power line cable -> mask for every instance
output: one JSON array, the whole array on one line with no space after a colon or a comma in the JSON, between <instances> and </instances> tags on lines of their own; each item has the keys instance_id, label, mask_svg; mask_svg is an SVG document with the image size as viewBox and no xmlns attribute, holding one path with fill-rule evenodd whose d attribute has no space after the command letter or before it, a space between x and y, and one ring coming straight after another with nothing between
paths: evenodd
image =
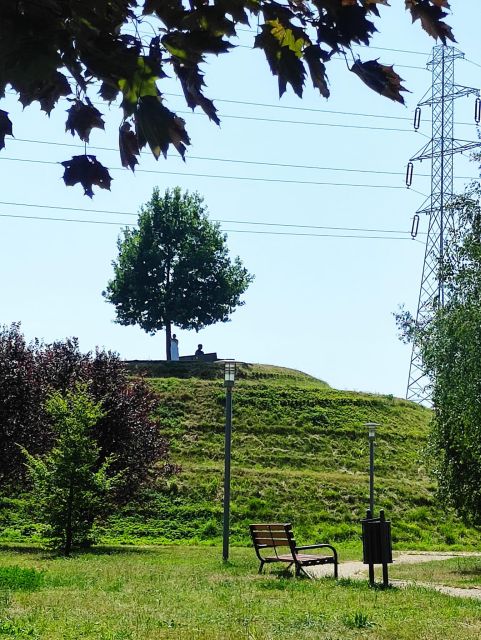
<instances>
[{"instance_id":1,"label":"power line cable","mask_svg":"<svg viewBox=\"0 0 481 640\"><path fill-rule=\"evenodd\" d=\"M389 131L407 133L413 133L428 138L428 136L419 131L414 131L413 129L384 127L376 127L365 125L356 125L336 123L332 123L305 121L281 119L258 117L260 116L249 116L218 113L220 119L235 119L283 124L290 124L314 126L339 128L348 129L360 129L374 131ZM189 116L196 115L204 117L209 117L204 112L194 111L195 112L179 110L175 113Z\"/></svg>"},{"instance_id":2,"label":"power line cable","mask_svg":"<svg viewBox=\"0 0 481 640\"><path fill-rule=\"evenodd\" d=\"M411 232L400 230L380 229L326 226L299 224L252 221L214 219L211 221L226 224L233 224L263 226L276 227L299 228L329 230L346 231L354 231L378 233L391 233L406 234ZM90 213L96 213L125 216L137 216L137 213L112 210L103 210L42 204L34 203L14 202L0 201L0 205L12 206L30 208L37 208L53 210L70 211L74 211Z\"/></svg>"},{"instance_id":3,"label":"power line cable","mask_svg":"<svg viewBox=\"0 0 481 640\"><path fill-rule=\"evenodd\" d=\"M478 63L466 58L463 58L465 61L479 68L481 68L481 64Z\"/></svg>"},{"instance_id":4,"label":"power line cable","mask_svg":"<svg viewBox=\"0 0 481 640\"><path fill-rule=\"evenodd\" d=\"M411 117L395 116L357 112L343 111L284 105L218 98L211 98L215 102L234 104L267 108L271 108L337 115L359 117L363 117L381 119L388 119L413 122ZM350 128L386 131L393 131L407 133L415 133L424 137L428 138L431 137L417 130L396 128L380 127L323 122L302 121L233 114L218 113L218 118L237 119L285 124L294 124L318 126ZM192 111L179 110L175 113L190 116L198 116L209 117L204 112L191 110ZM184 98L182 94L167 92L163 92L163 96ZM454 122L459 126L474 126L473 122ZM92 101L92 104L105 107L105 103ZM9 90L5 92L16 96L15 90ZM60 100L67 100L61 97Z\"/></svg>"},{"instance_id":5,"label":"power line cable","mask_svg":"<svg viewBox=\"0 0 481 640\"><path fill-rule=\"evenodd\" d=\"M366 117L380 119L389 119L413 122L413 117L384 115L374 113L356 112L323 109L285 105L270 103L257 102L219 98L212 98L213 102L236 104L250 106L290 110L311 112L316 113L326 113L334 115L338 115L360 117ZM165 92L161 95L183 98L183 94L177 93ZM474 122L455 122L456 125L469 126L473 126ZM219 114L219 117L226 117L222 114Z\"/></svg>"},{"instance_id":6,"label":"power line cable","mask_svg":"<svg viewBox=\"0 0 481 640\"><path fill-rule=\"evenodd\" d=\"M292 236L337 238L358 239L396 240L412 240L412 238L391 236L368 236L362 235L328 234L299 233L291 232L259 231L255 230L222 229L227 233L248 233L258 235L269 235ZM117 226L136 226L128 223L123 225L117 222L77 219L31 216L8 214L0 213L0 217L7 218L33 220L50 221L70 223L78 223Z\"/></svg>"},{"instance_id":7,"label":"power line cable","mask_svg":"<svg viewBox=\"0 0 481 640\"><path fill-rule=\"evenodd\" d=\"M406 172L363 169L313 165L302 165L262 161L236 159L228 158L221 158L205 156L196 156L188 154L186 159L191 160L208 161L226 163L266 166L281 168L290 168L337 172L360 173L379 175L387 175L404 176ZM14 138L8 142L22 142L30 144L36 144L84 149L84 144L56 142L58 141L39 140L20 138ZM118 148L110 147L105 147L89 144L88 150L118 152ZM466 179L475 180L476 176L457 176L456 179ZM415 177L431 177L430 174L425 174L417 173ZM141 155L151 157L151 153L142 150ZM168 154L168 157L180 159L180 156Z\"/></svg>"},{"instance_id":8,"label":"power line cable","mask_svg":"<svg viewBox=\"0 0 481 640\"><path fill-rule=\"evenodd\" d=\"M212 98L212 101L220 103L238 104L246 106L280 109L346 116L374 118L378 119L388 119L412 122L412 118L404 116L395 116L370 113L344 111L277 104L218 98ZM232 118L268 121L282 123L303 124L307 125L310 124L322 126L350 126L328 123L321 123L290 120L266 119L249 116L250 117L233 114L228 114L218 113L219 118ZM183 94L167 92L162 92L163 96L183 98ZM192 111L177 111L184 115L205 115L204 113ZM473 126L472 122L455 122L454 124L461 126ZM105 102L92 101L92 104L105 107ZM411 129L391 129L396 131L411 132L415 131ZM6 93L13 95L17 95L17 91L7 89ZM61 96L60 100L66 101L68 99ZM423 135L422 132L417 131L418 134ZM372 129L379 129L377 126Z\"/></svg>"},{"instance_id":9,"label":"power line cable","mask_svg":"<svg viewBox=\"0 0 481 640\"><path fill-rule=\"evenodd\" d=\"M305 107L268 103L220 98L211 98L215 102L221 102L232 104L236 104L259 107L284 109L288 110L303 111L317 113L326 113L338 115L378 118L400 120L412 122L412 118L404 116L394 116L357 112L341 111L329 109L324 109ZM166 92L162 94L171 97L175 97L184 98L183 94Z\"/></svg>"},{"instance_id":10,"label":"power line cable","mask_svg":"<svg viewBox=\"0 0 481 640\"><path fill-rule=\"evenodd\" d=\"M362 45L352 44L353 48L359 48L363 50L376 50L415 55L421 55L427 57L429 56L429 53L417 51L383 47L379 47L371 45ZM236 32L250 33L254 34L258 34L258 30L254 29L249 29L241 27L236 27ZM139 31L139 35L152 36L152 33ZM156 26L151 25L155 33Z\"/></svg>"},{"instance_id":11,"label":"power line cable","mask_svg":"<svg viewBox=\"0 0 481 640\"><path fill-rule=\"evenodd\" d=\"M389 185L354 183L318 182L320 181L299 180L272 178L263 178L251 176L233 176L171 171L167 171L143 169L136 169L137 173L149 173L163 175L172 175L190 177L194 177L248 181L272 183L295 184L299 184L321 186L352 187L399 190L406 190L406 186L396 185ZM60 162L20 158L12 158L0 156L0 160L5 161L19 162L59 166ZM125 171L125 169L120 167L106 167L110 171ZM408 191L427 197L427 195L411 188Z\"/></svg>"}]
</instances>

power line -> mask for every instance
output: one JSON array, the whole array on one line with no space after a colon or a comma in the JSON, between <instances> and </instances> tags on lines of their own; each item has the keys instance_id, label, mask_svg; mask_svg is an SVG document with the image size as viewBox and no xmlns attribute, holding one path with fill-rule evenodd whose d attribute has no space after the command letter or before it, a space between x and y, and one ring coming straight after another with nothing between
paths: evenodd
<instances>
[{"instance_id":1,"label":"power line","mask_svg":"<svg viewBox=\"0 0 481 640\"><path fill-rule=\"evenodd\" d=\"M375 50L392 52L399 53L404 53L414 55L421 55L427 58L429 54L425 52L416 51L391 48L381 47L372 46L371 44L367 45L358 45L354 44L351 46L365 50ZM254 34L258 34L258 29L251 29L236 27L236 32L250 33ZM152 33L147 32L139 31L139 35L152 36ZM154 25L151 25L154 33L156 28Z\"/></svg>"},{"instance_id":2,"label":"power line","mask_svg":"<svg viewBox=\"0 0 481 640\"><path fill-rule=\"evenodd\" d=\"M469 59L465 58L464 59L465 61L479 68L481 68L481 64L479 64Z\"/></svg>"},{"instance_id":3,"label":"power line","mask_svg":"<svg viewBox=\"0 0 481 640\"><path fill-rule=\"evenodd\" d=\"M163 175L172 175L190 177L194 177L248 181L271 183L298 184L320 186L349 187L400 190L406 190L406 186L396 185L366 184L360 183L344 183L302 180L298 180L275 178L265 178L250 176L239 176L219 175L198 173L167 171L143 169L137 169L137 173L149 173ZM7 161L51 165L59 166L59 162L41 160L18 158L12 158L0 156L0 160ZM106 167L110 171L125 171L125 169L120 167ZM410 187L409 191L426 197L425 194L411 188Z\"/></svg>"},{"instance_id":4,"label":"power line","mask_svg":"<svg viewBox=\"0 0 481 640\"><path fill-rule=\"evenodd\" d=\"M338 234L322 234L306 233L284 232L248 230L228 229L222 231L229 233L247 233L259 235L271 235L292 236L337 238L360 239L395 240L412 240L412 237L380 236L352 235ZM0 217L7 218L34 220L89 224L116 226L136 226L132 224L122 224L118 222L103 221L49 217L31 216L8 214L0 213Z\"/></svg>"},{"instance_id":5,"label":"power line","mask_svg":"<svg viewBox=\"0 0 481 640\"><path fill-rule=\"evenodd\" d=\"M212 157L208 156L196 156L188 154L186 159L214 162L266 166L282 168L290 168L337 172L360 173L379 175L387 175L404 176L405 172L368 169L349 168L313 165L302 165L262 161ZM66 143L54 141L14 138L8 142L22 142L30 144L38 144L50 146L55 146L84 149L84 145L75 143ZM89 144L87 149L92 150L101 151L118 152L118 148L110 147L105 147ZM457 179L464 179L475 180L476 176L457 176ZM415 177L430 177L430 174L424 174L418 173ZM151 156L148 151L142 151L140 155ZM176 158L180 159L180 156L168 154L168 157Z\"/></svg>"},{"instance_id":6,"label":"power line","mask_svg":"<svg viewBox=\"0 0 481 640\"><path fill-rule=\"evenodd\" d=\"M310 112L317 113L325 113L337 115L360 117L366 117L380 119L389 119L413 122L413 117L401 116L384 115L373 113L357 112L343 111L305 107L294 106L269 103L257 102L219 98L211 98L214 102L245 105L250 106ZM161 95L184 98L183 94L166 92ZM457 122L454 124L465 126L473 126L474 122ZM219 117L227 117L224 115L219 113ZM105 103L96 103L100 105ZM183 112L187 114L192 112Z\"/></svg>"},{"instance_id":7,"label":"power line","mask_svg":"<svg viewBox=\"0 0 481 640\"><path fill-rule=\"evenodd\" d=\"M403 116L395 116L370 113L342 111L285 105L218 98L212 98L213 102L235 104L258 107L290 110L346 116L360 117L382 119L387 119L412 122L412 118ZM256 120L267 122L286 124L297 124L304 125L351 128L403 132L415 132L411 129L373 127L358 125L348 125L333 123L277 119L273 118L266 118L255 116L248 116L218 113L219 118L235 119ZM205 113L193 111L177 111L176 113L189 116L195 115L207 117ZM162 92L163 96L184 98L180 93ZM472 122L456 122L455 124L461 126L473 126ZM105 107L105 102L92 101L92 104ZM13 90L9 90L5 92L14 96L18 93ZM416 133L425 137L430 137L417 130ZM61 97L60 100L67 100Z\"/></svg>"},{"instance_id":8,"label":"power line","mask_svg":"<svg viewBox=\"0 0 481 640\"><path fill-rule=\"evenodd\" d=\"M292 168L313 170L358 173L363 173L379 175L389 175L404 176L405 172L386 171L378 170L361 169L311 165L301 165L260 161L210 157L206 156L195 156L188 154L187 160L196 160L250 165L267 166L282 168ZM14 138L8 142L22 142L30 144L36 144L84 149L84 144L68 143L64 143L53 141ZM101 151L118 152L118 148L89 145L87 149ZM430 177L430 174L415 174L419 177ZM140 155L151 156L150 152L144 151ZM180 156L173 155L169 156L175 158L180 158Z\"/></svg>"},{"instance_id":9,"label":"power line","mask_svg":"<svg viewBox=\"0 0 481 640\"><path fill-rule=\"evenodd\" d=\"M325 113L341 115L389 119L408 121L412 122L412 118L403 116L395 116L356 112L342 111L327 109L323 109L268 103L219 98L211 98L215 102L222 102L232 104L270 108L274 108L299 111L303 111L317 113ZM184 98L183 94L166 92L162 94L171 97L175 97Z\"/></svg>"},{"instance_id":10,"label":"power line","mask_svg":"<svg viewBox=\"0 0 481 640\"><path fill-rule=\"evenodd\" d=\"M218 113L218 117L222 119L233 119L266 122L278 124L291 124L298 125L356 129L360 129L378 131L390 131L406 133L416 133L426 138L430 137L420 132L412 129L384 127L376 127L365 125L361 125L321 122L304 121L241 115L232 114ZM218 99L214 98L213 101L255 106L259 106L300 110L322 113L327 113L365 117L369 117L404 120L410 120L410 118L406 118L391 116L382 116L375 114L367 114L329 110L311 109L299 107L291 107L280 105L267 104L250 102ZM202 111L195 111L177 110L176 114L191 116L209 117ZM182 94L164 93L163 95L175 97L182 97ZM105 106L105 103L95 102L91 103L100 106ZM17 93L14 91L9 91L12 95ZM462 124L470 124L468 123L459 123Z\"/></svg>"},{"instance_id":11,"label":"power line","mask_svg":"<svg viewBox=\"0 0 481 640\"><path fill-rule=\"evenodd\" d=\"M336 123L332 123L305 121L281 119L258 117L260 116L245 116L229 114L219 113L218 116L223 119L235 119L283 124L292 124L313 126L354 129L361 129L375 131L389 131L407 133L415 133L424 137L430 137L420 132L412 129L385 127L376 127L365 125L356 125ZM195 115L203 117L209 117L204 112L188 111L179 110L175 113L188 116Z\"/></svg>"},{"instance_id":12,"label":"power line","mask_svg":"<svg viewBox=\"0 0 481 640\"><path fill-rule=\"evenodd\" d=\"M213 222L225 224L233 224L295 228L315 229L328 230L369 232L378 233L395 233L402 234L411 232L400 230L380 229L362 228L340 227L285 223L237 220L233 220L213 219ZM103 210L41 204L34 203L14 202L0 201L0 205L13 206L19 207L48 209L51 210L74 211L92 213L96 213L125 216L137 216L132 212L127 212L115 210Z\"/></svg>"}]
</instances>

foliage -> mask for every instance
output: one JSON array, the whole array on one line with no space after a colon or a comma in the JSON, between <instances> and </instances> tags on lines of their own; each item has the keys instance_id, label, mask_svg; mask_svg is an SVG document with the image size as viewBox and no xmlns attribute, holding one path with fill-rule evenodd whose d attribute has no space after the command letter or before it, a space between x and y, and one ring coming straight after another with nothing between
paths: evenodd
<instances>
[{"instance_id":1,"label":"foliage","mask_svg":"<svg viewBox=\"0 0 481 640\"><path fill-rule=\"evenodd\" d=\"M222 563L221 547L171 547L129 549L109 547L78 555L74 561L60 557L53 562L40 552L0 551L0 566L14 562L27 568L34 566L44 572L44 583L41 592L13 594L5 622L0 612L0 638L38 638L54 640L269 640L280 638L287 640L394 640L439 640L444 637L459 640L478 640L481 634L480 602L470 598L453 598L426 588L414 587L382 590L370 588L366 580L336 581L332 579L304 580L283 577L276 569L257 576L258 562L252 549L232 548L229 563ZM33 629L30 636L18 634L20 629ZM4 628L18 632L1 635ZM366 622L376 625L367 629Z\"/></svg>"},{"instance_id":2,"label":"foliage","mask_svg":"<svg viewBox=\"0 0 481 640\"><path fill-rule=\"evenodd\" d=\"M434 469L439 485L440 495L446 503L453 505L467 521L481 524L481 310L480 302L481 286L481 186L477 182L468 188L465 194L456 198L451 205L456 225L447 236L439 276L443 280L445 289L445 303L443 307L434 305L432 321L417 325L408 312L400 316L398 321L405 335L419 346L424 367L431 380L433 405L435 409L431 442L434 461Z\"/></svg>"},{"instance_id":3,"label":"foliage","mask_svg":"<svg viewBox=\"0 0 481 640\"><path fill-rule=\"evenodd\" d=\"M140 211L137 229L125 229L118 243L119 256L117 262L113 262L114 276L103 295L115 306L118 324L127 325L137 324L151 334L166 327L166 357L170 361L171 323L181 328L198 330L217 322L226 322L236 307L244 304L240 299L253 278L243 266L238 256L233 262L229 258L225 235L220 230L219 225L210 222L201 197L197 194L182 193L179 187L160 196L158 189L154 189L151 199Z\"/></svg>"},{"instance_id":4,"label":"foliage","mask_svg":"<svg viewBox=\"0 0 481 640\"><path fill-rule=\"evenodd\" d=\"M36 344L28 347L18 325L3 328L0 334L0 438L2 445L0 449L0 478L12 477L22 469L22 461L17 444L29 445L34 452L46 450L51 440L50 434L43 428L45 420L42 404L43 400L43 381L39 374L35 359Z\"/></svg>"},{"instance_id":5,"label":"foliage","mask_svg":"<svg viewBox=\"0 0 481 640\"><path fill-rule=\"evenodd\" d=\"M93 436L93 429L103 415L101 404L93 402L86 392L86 386L78 385L74 391L67 391L65 395L55 391L47 400L46 409L52 420L55 442L53 449L45 456L33 456L23 449L29 476L32 482L31 498L36 517L48 525L48 536L52 545L60 549L68 556L73 548L88 546L93 542L92 529L95 520L104 515L113 502L109 499L123 474L111 475L112 458L107 458L100 462L100 448Z\"/></svg>"},{"instance_id":6,"label":"foliage","mask_svg":"<svg viewBox=\"0 0 481 640\"><path fill-rule=\"evenodd\" d=\"M167 75L176 77L181 84L187 106L201 109L218 125L219 119L214 104L204 93L204 73L201 67L210 55L225 54L234 49L238 29L253 20L259 26L253 47L262 51L273 74L277 76L280 96L289 85L301 97L307 76L323 97L330 96L326 66L334 54L351 55L354 61L351 70L372 89L393 100L403 103L401 79L392 68L375 60L361 61L353 54L352 45L369 45L376 28L372 17L379 17L378 5L388 5L387 0L200 0L87 0L72 2L60 0L38 0L31 2L4 0L0 3L0 99L10 84L24 107L35 102L48 114L65 97L70 103L65 127L86 143L93 128L104 129L103 115L89 100L96 83L100 83L99 98L109 104L120 98L119 148L122 165L134 170L142 148L148 145L155 157L166 156L171 144L183 157L190 142L184 120L166 106L159 85ZM94 156L86 153L61 163L65 169L64 180L67 185L81 183L87 196L92 196L94 185L109 190L111 178L107 170ZM444 21L449 0L405 0L405 7L429 35L444 42L454 39L450 28ZM5 146L5 136L14 135L7 111L0 111L0 150Z\"/></svg>"},{"instance_id":7,"label":"foliage","mask_svg":"<svg viewBox=\"0 0 481 640\"><path fill-rule=\"evenodd\" d=\"M18 444L34 455L44 454L51 449L54 439L49 417L44 408L45 401L52 390L64 392L73 389L78 382L87 383L89 392L96 402L102 402L103 414L94 427L94 434L101 451L101 461L115 455L114 470L128 469L127 480L119 499L127 497L154 472L156 463L165 461L167 456L167 443L151 417L157 402L154 392L141 378L131 379L119 357L114 353L102 350L85 354L81 354L76 338L45 345L37 341L27 345L18 323L0 329L0 427L0 480L17 486L24 474L23 460Z\"/></svg>"}]
</instances>

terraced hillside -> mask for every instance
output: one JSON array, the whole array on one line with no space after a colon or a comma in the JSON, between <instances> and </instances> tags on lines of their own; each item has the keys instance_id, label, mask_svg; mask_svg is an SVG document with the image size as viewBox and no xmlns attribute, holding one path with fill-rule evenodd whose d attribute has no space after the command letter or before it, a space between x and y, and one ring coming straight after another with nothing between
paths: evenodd
<instances>
[{"instance_id":1,"label":"terraced hillside","mask_svg":"<svg viewBox=\"0 0 481 640\"><path fill-rule=\"evenodd\" d=\"M335 390L322 381L292 370L259 365L241 365L234 390L234 418L232 452L232 520L233 540L240 543L247 542L247 524L254 521L292 521L301 539L358 540L359 520L364 516L368 500L368 447L365 421L379 422L376 456L376 504L384 509L393 523L393 541L400 547L470 546L478 544L479 533L462 525L453 515L437 509L434 499L434 486L427 476L422 455L426 442L430 411L411 403L390 397ZM173 363L157 366L152 382L161 399L158 415L159 423L170 441L173 460L182 466L181 472L112 519L105 533L105 541L142 542L218 542L221 534L224 430L224 393L221 365Z\"/></svg>"}]
</instances>

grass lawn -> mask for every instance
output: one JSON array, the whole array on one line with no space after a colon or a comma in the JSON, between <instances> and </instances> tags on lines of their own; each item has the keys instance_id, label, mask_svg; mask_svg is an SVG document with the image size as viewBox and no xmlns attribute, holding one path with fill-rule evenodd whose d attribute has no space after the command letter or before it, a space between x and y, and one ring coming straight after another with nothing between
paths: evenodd
<instances>
[{"instance_id":1,"label":"grass lawn","mask_svg":"<svg viewBox=\"0 0 481 640\"><path fill-rule=\"evenodd\" d=\"M42 639L149 640L167 638L191 640L269 640L291 638L336 640L358 638L405 640L478 639L481 635L481 602L453 598L421 588L379 590L370 588L364 583L326 579L315 581L282 577L278 572L257 576L257 562L252 549L232 548L230 564L223 566L220 547L165 547L124 548L120 547L100 549L68 559L50 557L38 549L0 550L0 639Z\"/></svg>"},{"instance_id":2,"label":"grass lawn","mask_svg":"<svg viewBox=\"0 0 481 640\"><path fill-rule=\"evenodd\" d=\"M481 587L481 557L458 557L450 559L411 565L393 565L390 575L392 578L429 583L436 583L448 586L469 588L472 587Z\"/></svg>"}]
</instances>

